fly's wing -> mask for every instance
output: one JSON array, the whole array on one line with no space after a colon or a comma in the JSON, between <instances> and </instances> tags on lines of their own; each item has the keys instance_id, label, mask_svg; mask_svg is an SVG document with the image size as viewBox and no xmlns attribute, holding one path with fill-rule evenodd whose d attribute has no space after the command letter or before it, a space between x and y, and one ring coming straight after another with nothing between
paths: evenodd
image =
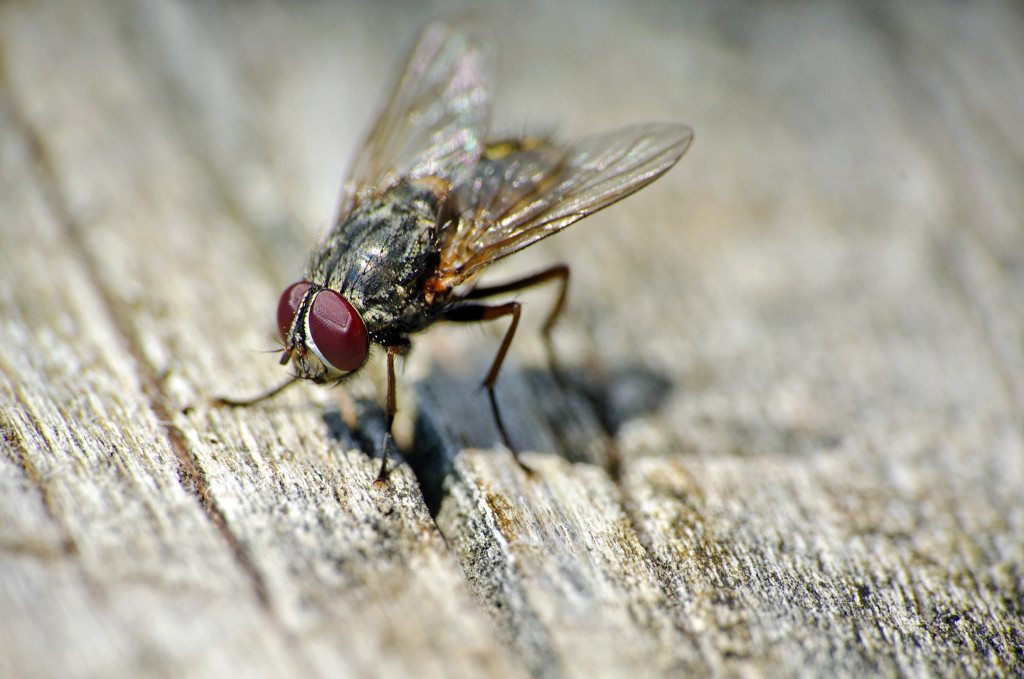
<instances>
[{"instance_id":1,"label":"fly's wing","mask_svg":"<svg viewBox=\"0 0 1024 679\"><path fill-rule=\"evenodd\" d=\"M631 194L657 179L674 165L687 149L692 139L692 129L681 125L653 123L631 126L580 140L562 148L546 140L530 139L498 143L486 147L469 179L455 189L449 197L451 220L445 227L445 239L440 252L440 265L434 281L436 290L450 290L496 260L510 255Z\"/></svg>"},{"instance_id":2,"label":"fly's wing","mask_svg":"<svg viewBox=\"0 0 1024 679\"><path fill-rule=\"evenodd\" d=\"M489 88L493 70L493 57L485 30L474 24L453 25L433 22L423 30L404 71L353 161L343 188L339 209L339 220L349 213L357 203L369 196L382 192L404 177L438 176L452 184L462 181L471 170L480 152L488 118Z\"/></svg>"}]
</instances>

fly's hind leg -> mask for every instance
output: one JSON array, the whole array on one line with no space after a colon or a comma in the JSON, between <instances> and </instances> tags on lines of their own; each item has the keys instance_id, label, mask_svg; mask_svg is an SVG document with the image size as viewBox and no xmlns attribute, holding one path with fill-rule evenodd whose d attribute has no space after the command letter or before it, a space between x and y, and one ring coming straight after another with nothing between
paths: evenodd
<instances>
[{"instance_id":1,"label":"fly's hind leg","mask_svg":"<svg viewBox=\"0 0 1024 679\"><path fill-rule=\"evenodd\" d=\"M557 297L542 327L542 336L550 368L557 379L561 381L560 372L551 337L551 331L561 314L564 308L570 277L570 268L564 264L559 264L529 276L502 284L474 288L465 295L464 299L479 299L525 289L554 280L558 280L560 284L560 289Z\"/></svg>"},{"instance_id":2,"label":"fly's hind leg","mask_svg":"<svg viewBox=\"0 0 1024 679\"><path fill-rule=\"evenodd\" d=\"M457 304L445 312L443 319L454 322L481 322L511 315L512 319L510 324L483 384L487 391L494 419L504 444L513 454L518 464L528 473L532 473L531 469L521 461L518 449L512 444L500 414L495 392L495 386L498 375L513 338L519 322L521 311L520 302L512 302L492 306L473 303Z\"/></svg>"}]
</instances>

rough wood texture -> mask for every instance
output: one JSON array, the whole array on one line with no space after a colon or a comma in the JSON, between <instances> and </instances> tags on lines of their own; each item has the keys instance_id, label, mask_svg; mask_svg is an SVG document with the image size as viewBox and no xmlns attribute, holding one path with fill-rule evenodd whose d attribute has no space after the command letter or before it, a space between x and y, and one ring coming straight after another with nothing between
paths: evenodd
<instances>
[{"instance_id":1,"label":"rough wood texture","mask_svg":"<svg viewBox=\"0 0 1024 679\"><path fill-rule=\"evenodd\" d=\"M509 262L505 274L564 259L574 265L570 307L555 339L566 373L561 385L547 372L536 334L546 292L527 293L527 318L498 387L511 429L537 474L527 478L498 443L485 400L475 393L501 331L440 328L420 338L402 376L397 434L405 455L385 488L372 487L383 420L378 401L380 361L349 390L297 389L265 407L234 411L207 408L211 394L249 394L281 379L269 349L276 296L301 268L305 250L329 219L343 168L388 75L428 14L416 4L6 2L0 14L0 677L428 676L455 677L998 675L1024 674L1024 97L1024 15L1011 3L972 7L778 3L762 8L716 3L715 10L630 3L495 4L500 60L497 129L553 128L578 135L648 118L688 122L698 131L695 146L677 169L647 191Z\"/></svg>"}]
</instances>

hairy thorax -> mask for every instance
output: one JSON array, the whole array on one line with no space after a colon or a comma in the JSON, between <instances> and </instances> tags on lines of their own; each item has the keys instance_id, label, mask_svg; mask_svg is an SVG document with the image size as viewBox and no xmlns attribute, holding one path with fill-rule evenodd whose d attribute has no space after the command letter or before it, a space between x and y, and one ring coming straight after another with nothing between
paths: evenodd
<instances>
[{"instance_id":1,"label":"hairy thorax","mask_svg":"<svg viewBox=\"0 0 1024 679\"><path fill-rule=\"evenodd\" d=\"M431 306L423 304L424 283L436 269L440 244L439 216L444 200L444 189L435 181L410 180L397 185L381 195L367 199L331 230L322 246L316 249L307 268L307 280L339 292L358 311L372 338L386 340L381 334L400 336L422 329L432 321Z\"/></svg>"}]
</instances>

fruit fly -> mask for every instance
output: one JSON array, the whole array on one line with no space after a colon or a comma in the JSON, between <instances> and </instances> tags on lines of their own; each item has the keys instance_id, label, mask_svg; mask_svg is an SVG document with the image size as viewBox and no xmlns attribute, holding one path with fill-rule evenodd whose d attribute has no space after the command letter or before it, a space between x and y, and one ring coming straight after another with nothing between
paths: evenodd
<instances>
[{"instance_id":1,"label":"fruit fly","mask_svg":"<svg viewBox=\"0 0 1024 679\"><path fill-rule=\"evenodd\" d=\"M564 305L570 269L562 264L501 285L475 286L476 277L490 264L512 254L629 195L657 179L678 161L692 140L692 131L684 125L656 123L634 125L564 144L545 137L488 138L492 53L477 27L434 23L424 29L402 74L354 159L343 189L337 220L313 250L302 280L284 289L277 310L277 326L284 345L281 363L293 365L293 378L274 390L247 401L220 399L223 405L245 405L264 399L302 379L323 385L345 379L365 366L372 346L382 347L387 359L386 425L378 481L384 481L395 411L395 359L410 351L410 336L439 321L463 323L509 318L509 325L484 382L497 430L505 444L517 457L502 420L495 395L497 378L520 319L521 305L516 301L492 304L479 301L551 281L561 283L560 293L543 327L545 340Z\"/></svg>"}]
</instances>

